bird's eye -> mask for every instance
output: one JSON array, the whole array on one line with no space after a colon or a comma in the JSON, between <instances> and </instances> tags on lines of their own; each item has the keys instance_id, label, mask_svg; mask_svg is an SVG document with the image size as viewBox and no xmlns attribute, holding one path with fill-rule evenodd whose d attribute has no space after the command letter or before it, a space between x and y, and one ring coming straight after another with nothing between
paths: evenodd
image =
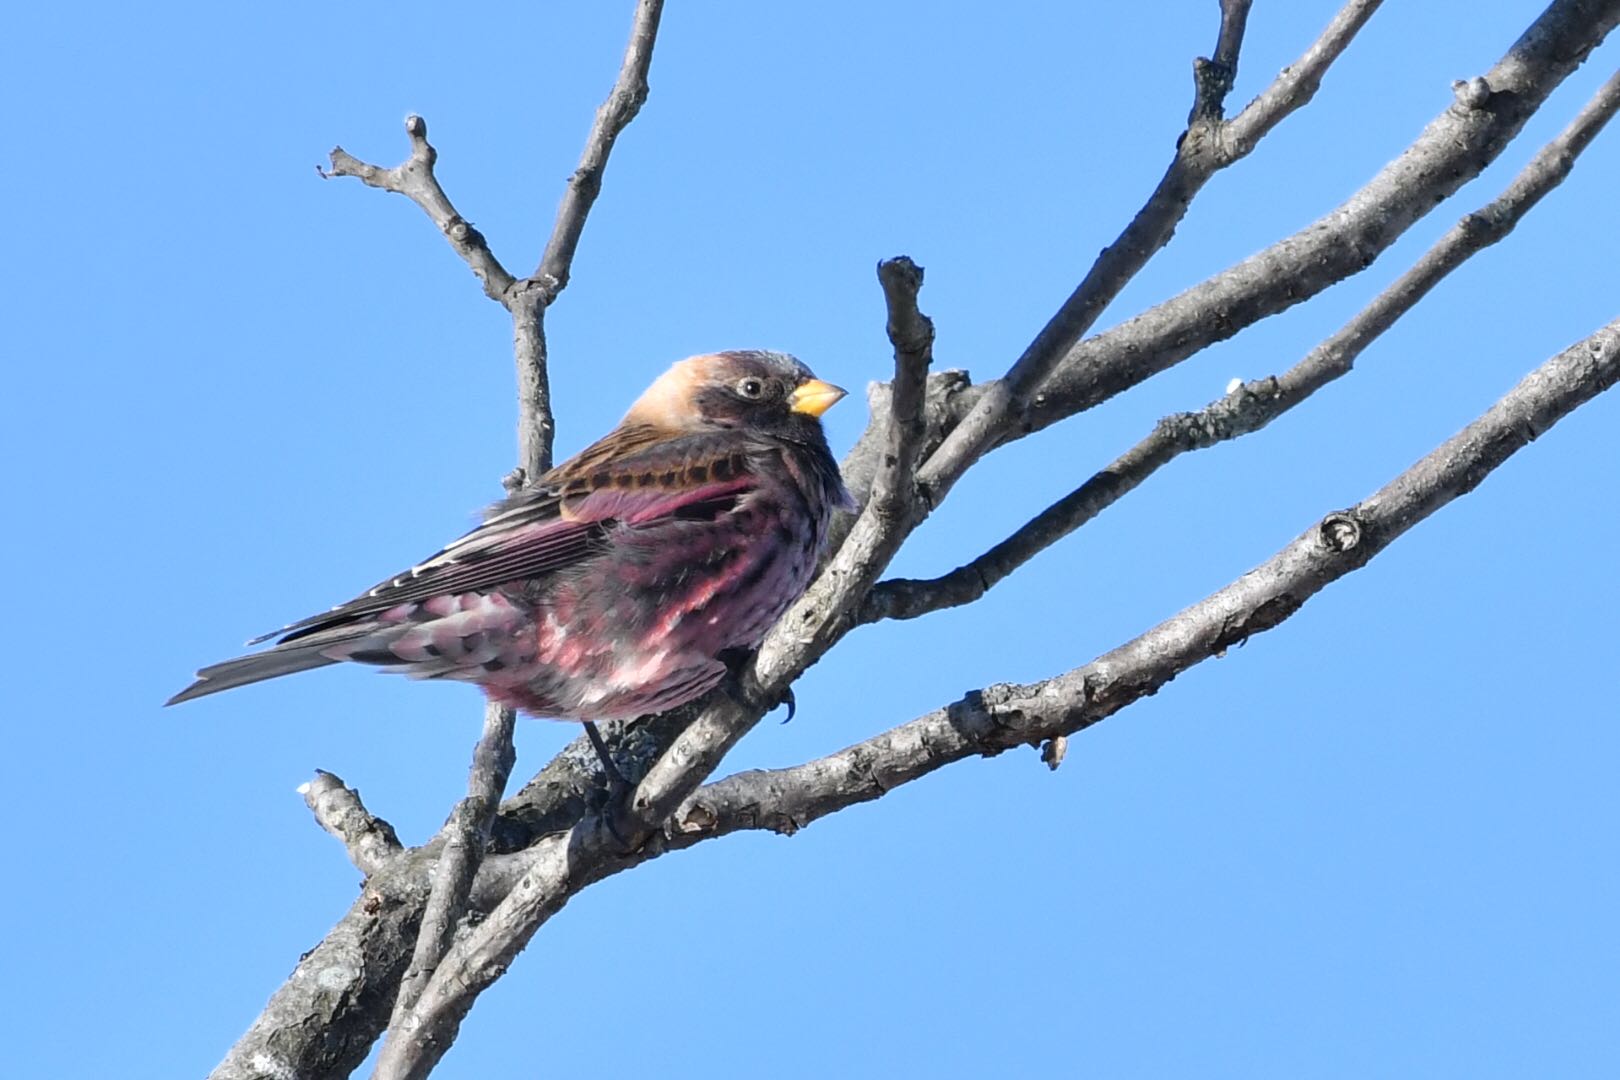
<instances>
[{"instance_id":1,"label":"bird's eye","mask_svg":"<svg viewBox=\"0 0 1620 1080\"><path fill-rule=\"evenodd\" d=\"M736 385L736 391L741 397L751 400L758 400L764 396L766 387L764 381L755 377L743 377Z\"/></svg>"}]
</instances>

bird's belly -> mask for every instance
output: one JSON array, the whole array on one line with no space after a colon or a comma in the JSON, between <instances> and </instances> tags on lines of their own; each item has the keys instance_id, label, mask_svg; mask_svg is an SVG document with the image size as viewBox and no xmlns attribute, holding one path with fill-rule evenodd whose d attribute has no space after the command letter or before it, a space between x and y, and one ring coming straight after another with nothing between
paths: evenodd
<instances>
[{"instance_id":1,"label":"bird's belly","mask_svg":"<svg viewBox=\"0 0 1620 1080\"><path fill-rule=\"evenodd\" d=\"M729 650L753 648L805 587L813 571L816 552L810 538L795 538L795 543L762 545L742 552L719 568L667 578L656 587L611 592L585 589L557 594L536 619L533 660L479 680L494 697L537 715L592 720L632 718L676 707L704 694L722 681L726 667L717 657Z\"/></svg>"}]
</instances>

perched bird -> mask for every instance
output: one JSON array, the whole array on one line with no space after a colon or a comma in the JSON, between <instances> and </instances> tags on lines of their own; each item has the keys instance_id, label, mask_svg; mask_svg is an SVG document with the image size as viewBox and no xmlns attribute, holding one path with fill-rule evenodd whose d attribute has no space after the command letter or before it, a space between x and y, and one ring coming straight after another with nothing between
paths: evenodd
<instances>
[{"instance_id":1,"label":"perched bird","mask_svg":"<svg viewBox=\"0 0 1620 1080\"><path fill-rule=\"evenodd\" d=\"M654 382L610 434L490 510L483 524L431 557L345 603L250 643L280 639L268 650L205 667L169 704L340 661L354 661L419 678L447 678L478 684L491 699L534 715L585 721L630 718L682 705L718 685L727 673L724 655L756 647L774 621L807 587L826 542L834 508L854 509L818 418L844 395L790 355L761 351L730 351L682 360Z\"/></svg>"}]
</instances>

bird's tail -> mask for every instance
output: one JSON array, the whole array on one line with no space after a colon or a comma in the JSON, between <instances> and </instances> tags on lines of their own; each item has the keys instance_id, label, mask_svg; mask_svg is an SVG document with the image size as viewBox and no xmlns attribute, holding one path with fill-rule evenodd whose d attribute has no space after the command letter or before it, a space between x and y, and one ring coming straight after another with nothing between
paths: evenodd
<instances>
[{"instance_id":1,"label":"bird's tail","mask_svg":"<svg viewBox=\"0 0 1620 1080\"><path fill-rule=\"evenodd\" d=\"M167 706L241 686L339 662L320 651L331 646L331 641L307 643L300 641L259 653L236 658L206 667L198 671L196 681L165 702Z\"/></svg>"}]
</instances>

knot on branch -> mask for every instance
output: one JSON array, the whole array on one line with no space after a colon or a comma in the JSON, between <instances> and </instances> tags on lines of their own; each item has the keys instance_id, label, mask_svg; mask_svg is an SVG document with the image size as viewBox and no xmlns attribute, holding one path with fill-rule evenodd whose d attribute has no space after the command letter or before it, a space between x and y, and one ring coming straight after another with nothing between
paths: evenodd
<instances>
[{"instance_id":1,"label":"knot on branch","mask_svg":"<svg viewBox=\"0 0 1620 1080\"><path fill-rule=\"evenodd\" d=\"M1325 517L1318 527L1318 534L1323 544L1331 551L1342 554L1351 551L1360 543L1362 532L1359 522L1348 512L1338 512Z\"/></svg>"},{"instance_id":2,"label":"knot on branch","mask_svg":"<svg viewBox=\"0 0 1620 1080\"><path fill-rule=\"evenodd\" d=\"M1030 740L1026 730L1031 719L1024 707L1029 687L1002 683L971 691L945 709L946 720L973 745L981 756L992 757Z\"/></svg>"},{"instance_id":3,"label":"knot on branch","mask_svg":"<svg viewBox=\"0 0 1620 1080\"><path fill-rule=\"evenodd\" d=\"M1483 108L1489 101L1493 92L1488 81L1482 75L1470 79L1453 81L1452 87L1457 104L1464 110L1473 111Z\"/></svg>"},{"instance_id":4,"label":"knot on branch","mask_svg":"<svg viewBox=\"0 0 1620 1080\"><path fill-rule=\"evenodd\" d=\"M672 822L676 833L687 835L707 831L715 827L719 820L716 811L711 807L699 802L688 807L685 813Z\"/></svg>"}]
</instances>

